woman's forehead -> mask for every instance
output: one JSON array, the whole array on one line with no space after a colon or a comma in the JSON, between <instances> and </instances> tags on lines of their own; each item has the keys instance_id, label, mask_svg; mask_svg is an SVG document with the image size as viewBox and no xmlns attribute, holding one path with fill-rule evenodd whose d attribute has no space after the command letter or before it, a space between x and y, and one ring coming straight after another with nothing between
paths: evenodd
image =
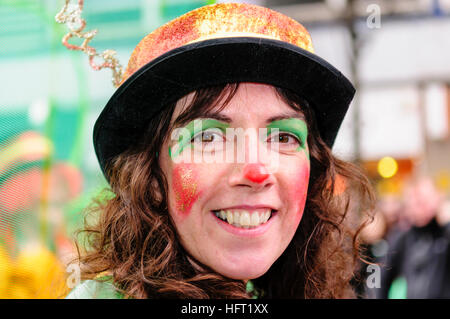
<instances>
[{"instance_id":1,"label":"woman's forehead","mask_svg":"<svg viewBox=\"0 0 450 319\"><path fill-rule=\"evenodd\" d=\"M265 84L253 83L239 83L236 92L226 87L221 93L226 93L215 99L212 105L204 105L201 109L190 116L191 110L195 103L196 92L192 92L182 98L177 103L172 118L173 123L178 117L182 116L187 120L192 120L198 118L211 118L228 123L232 123L238 121L260 121L269 123L273 121L290 118L297 118L305 120L303 112L298 108L294 108L290 105L278 94L277 89L273 86Z\"/></svg>"}]
</instances>

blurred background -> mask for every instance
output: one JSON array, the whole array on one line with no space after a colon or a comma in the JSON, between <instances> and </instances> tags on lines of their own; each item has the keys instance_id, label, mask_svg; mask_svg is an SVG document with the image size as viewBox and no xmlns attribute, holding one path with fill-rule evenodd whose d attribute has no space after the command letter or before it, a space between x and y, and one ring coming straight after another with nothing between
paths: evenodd
<instances>
[{"instance_id":1,"label":"blurred background","mask_svg":"<svg viewBox=\"0 0 450 319\"><path fill-rule=\"evenodd\" d=\"M450 218L450 0L309 0L255 0L251 1L217 1L254 3L273 8L299 21L310 31L316 53L341 70L357 86L357 93L344 122L333 150L338 157L354 162L363 167L377 191L378 201L374 223L364 233L368 256L374 260L385 260L401 235L428 226L433 219L437 224L425 251L438 250L444 274L450 267L448 225ZM55 23L55 16L64 5L64 0L0 0L0 298L59 298L68 293L67 277L76 274L66 266L76 252L73 242L74 233L83 223L83 208L107 185L97 162L92 143L92 131L94 122L115 89L111 81L112 73L110 69L95 71L89 66L88 57L79 51L70 51L61 44L61 39L68 31L67 26ZM144 36L162 24L190 10L216 1L200 0L85 0L82 16L87 22L86 30L98 29L98 33L89 44L101 52L107 49L116 50L118 59L125 66L133 49ZM370 297L408 298L415 283L408 282L409 274L402 263L390 282L381 280L386 291L384 296L378 293L381 289L369 292ZM361 293L367 293L367 284L359 285ZM409 207L421 208L414 215Z\"/></svg>"}]
</instances>

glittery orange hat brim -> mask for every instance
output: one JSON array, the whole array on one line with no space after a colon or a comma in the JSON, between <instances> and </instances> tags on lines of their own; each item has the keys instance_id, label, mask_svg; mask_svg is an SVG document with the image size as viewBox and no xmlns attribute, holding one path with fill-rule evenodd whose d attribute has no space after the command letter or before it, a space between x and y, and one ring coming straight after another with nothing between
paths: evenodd
<instances>
[{"instance_id":1,"label":"glittery orange hat brim","mask_svg":"<svg viewBox=\"0 0 450 319\"><path fill-rule=\"evenodd\" d=\"M340 126L355 92L354 88L347 78L331 65L316 55L295 45L281 41L254 37L229 37L196 42L172 50L151 61L132 74L119 88L112 97L100 115L94 127L94 147L103 172L108 164L114 157L132 147L143 135L148 128L149 123L163 108L189 93L202 87L239 82L251 82L264 83L294 91L306 100L314 111L320 134L325 142L331 149Z\"/></svg>"}]
</instances>

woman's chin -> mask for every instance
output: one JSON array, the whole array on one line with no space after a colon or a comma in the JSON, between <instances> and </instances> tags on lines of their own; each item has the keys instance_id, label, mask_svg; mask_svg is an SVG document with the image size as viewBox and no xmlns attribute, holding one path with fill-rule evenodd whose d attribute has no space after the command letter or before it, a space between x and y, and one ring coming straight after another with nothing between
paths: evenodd
<instances>
[{"instance_id":1,"label":"woman's chin","mask_svg":"<svg viewBox=\"0 0 450 319\"><path fill-rule=\"evenodd\" d=\"M236 265L236 264L229 265L225 264L219 265L215 267L215 271L228 278L239 280L243 280L254 279L260 277L266 273L269 269L273 263L264 262L266 263L258 262L260 263L246 262L245 261Z\"/></svg>"}]
</instances>

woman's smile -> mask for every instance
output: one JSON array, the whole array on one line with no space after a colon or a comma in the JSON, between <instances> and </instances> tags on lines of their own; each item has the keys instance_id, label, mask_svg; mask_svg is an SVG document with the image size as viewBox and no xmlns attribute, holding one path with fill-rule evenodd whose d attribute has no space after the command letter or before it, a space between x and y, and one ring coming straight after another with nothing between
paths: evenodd
<instances>
[{"instance_id":1,"label":"woman's smile","mask_svg":"<svg viewBox=\"0 0 450 319\"><path fill-rule=\"evenodd\" d=\"M235 206L235 207L223 209L212 211L215 216L223 221L225 221L229 224L239 228L243 228L247 229L256 227L266 223L272 215L272 212L276 212L276 210L266 206L259 208L253 207Z\"/></svg>"},{"instance_id":2,"label":"woman's smile","mask_svg":"<svg viewBox=\"0 0 450 319\"><path fill-rule=\"evenodd\" d=\"M243 209L223 210L219 212L212 212L222 229L236 236L249 237L253 237L262 236L269 228L276 217L276 211L264 208L264 209L247 210Z\"/></svg>"}]
</instances>

